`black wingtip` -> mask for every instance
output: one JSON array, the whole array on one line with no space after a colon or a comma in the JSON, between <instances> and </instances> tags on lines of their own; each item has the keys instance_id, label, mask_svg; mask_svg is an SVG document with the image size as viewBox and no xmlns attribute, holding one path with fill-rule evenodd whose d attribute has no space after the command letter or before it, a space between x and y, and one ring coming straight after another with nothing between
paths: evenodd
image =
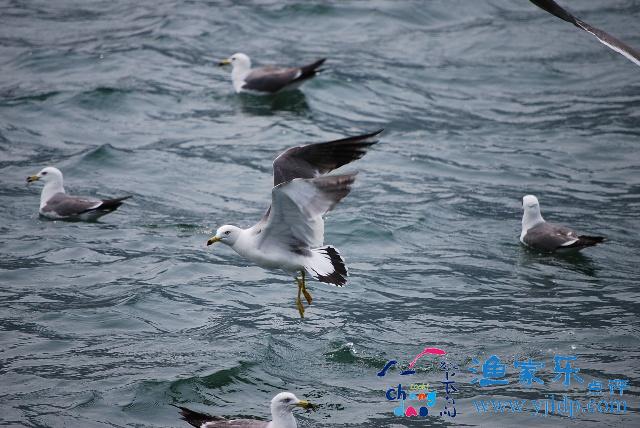
<instances>
[{"instance_id":1,"label":"black wingtip","mask_svg":"<svg viewBox=\"0 0 640 428\"><path fill-rule=\"evenodd\" d=\"M322 58L306 66L306 68L309 68L314 70L317 72L322 70L317 70L318 68L324 64L327 59L328 58Z\"/></svg>"},{"instance_id":2,"label":"black wingtip","mask_svg":"<svg viewBox=\"0 0 640 428\"><path fill-rule=\"evenodd\" d=\"M380 134L386 129L382 128L377 129L379 130L373 132L370 134L369 135L371 136L375 136Z\"/></svg>"},{"instance_id":3,"label":"black wingtip","mask_svg":"<svg viewBox=\"0 0 640 428\"><path fill-rule=\"evenodd\" d=\"M298 81L305 80L315 76L318 72L324 71L318 68L326 61L326 58L322 58L312 63L301 67L300 66L301 73L299 77L294 80Z\"/></svg>"},{"instance_id":4,"label":"black wingtip","mask_svg":"<svg viewBox=\"0 0 640 428\"><path fill-rule=\"evenodd\" d=\"M132 195L128 195L122 197L110 199L102 200L102 205L99 206L98 209L103 210L114 210L121 206L125 200L129 199L133 196Z\"/></svg>"},{"instance_id":5,"label":"black wingtip","mask_svg":"<svg viewBox=\"0 0 640 428\"><path fill-rule=\"evenodd\" d=\"M601 236L593 236L579 235L577 241L570 245L561 248L574 249L579 250L588 247L594 246L601 243L607 239Z\"/></svg>"},{"instance_id":6,"label":"black wingtip","mask_svg":"<svg viewBox=\"0 0 640 428\"><path fill-rule=\"evenodd\" d=\"M356 135L358 136L348 137L349 138L353 138L364 139L373 137L378 135L384 131L384 128L379 128L378 130L364 134Z\"/></svg>"},{"instance_id":7,"label":"black wingtip","mask_svg":"<svg viewBox=\"0 0 640 428\"><path fill-rule=\"evenodd\" d=\"M185 407L177 405L170 403L170 405L179 409L182 419L191 425L195 427L201 427L204 423L216 420L218 419L207 414L194 411Z\"/></svg>"},{"instance_id":8,"label":"black wingtip","mask_svg":"<svg viewBox=\"0 0 640 428\"><path fill-rule=\"evenodd\" d=\"M578 22L577 18L559 5L555 1L551 0L530 0L533 4L553 15L565 21L573 24L576 26L581 27Z\"/></svg>"},{"instance_id":9,"label":"black wingtip","mask_svg":"<svg viewBox=\"0 0 640 428\"><path fill-rule=\"evenodd\" d=\"M581 241L585 244L588 245L595 245L604 242L606 239L606 237L600 236L594 236L580 235L579 237L579 241Z\"/></svg>"},{"instance_id":10,"label":"black wingtip","mask_svg":"<svg viewBox=\"0 0 640 428\"><path fill-rule=\"evenodd\" d=\"M107 201L122 202L133 197L133 195L126 195L124 196L110 199L104 200Z\"/></svg>"},{"instance_id":11,"label":"black wingtip","mask_svg":"<svg viewBox=\"0 0 640 428\"><path fill-rule=\"evenodd\" d=\"M366 141L381 134L384 130L384 127L377 130L369 133L357 135L333 141L334 142L349 142L347 141L356 142L365 142L371 144L376 144L379 140L371 141Z\"/></svg>"}]
</instances>

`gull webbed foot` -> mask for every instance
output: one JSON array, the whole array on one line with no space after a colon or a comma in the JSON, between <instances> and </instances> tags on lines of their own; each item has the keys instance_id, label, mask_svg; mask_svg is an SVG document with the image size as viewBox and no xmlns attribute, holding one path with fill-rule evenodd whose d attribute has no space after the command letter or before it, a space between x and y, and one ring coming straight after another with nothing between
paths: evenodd
<instances>
[{"instance_id":1,"label":"gull webbed foot","mask_svg":"<svg viewBox=\"0 0 640 428\"><path fill-rule=\"evenodd\" d=\"M311 305L312 301L313 300L311 295L306 289L306 287L302 289L302 293L303 292L305 298L309 305Z\"/></svg>"},{"instance_id":2,"label":"gull webbed foot","mask_svg":"<svg viewBox=\"0 0 640 428\"><path fill-rule=\"evenodd\" d=\"M299 312L301 318L304 318L304 307L300 298L297 298L296 301L296 305Z\"/></svg>"}]
</instances>

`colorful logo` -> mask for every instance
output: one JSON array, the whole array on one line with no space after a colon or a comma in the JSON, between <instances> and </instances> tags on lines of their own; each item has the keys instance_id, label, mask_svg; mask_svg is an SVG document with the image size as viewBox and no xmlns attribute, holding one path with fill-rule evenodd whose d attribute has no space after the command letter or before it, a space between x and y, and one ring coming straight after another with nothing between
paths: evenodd
<instances>
[{"instance_id":1,"label":"colorful logo","mask_svg":"<svg viewBox=\"0 0 640 428\"><path fill-rule=\"evenodd\" d=\"M428 391L429 385L421 384L411 384L407 392L403 389L402 384L398 384L397 388L389 388L386 392L386 398L390 401L400 401L399 406L393 409L394 415L410 417L417 416L426 417L429 413L429 408L435 405L437 395L437 391ZM405 408L405 401L416 401L420 402L415 406L419 406L417 410L412 404Z\"/></svg>"},{"instance_id":2,"label":"colorful logo","mask_svg":"<svg viewBox=\"0 0 640 428\"><path fill-rule=\"evenodd\" d=\"M387 389L385 395L388 401L398 402L398 406L393 409L394 416L403 417L427 417L430 413L430 409L436 404L437 392L434 387L433 390L428 383L413 383L408 386L403 386L402 382L396 385ZM441 360L439 369L445 371L445 379L441 382L445 387L445 394L444 398L446 403L439 415L447 415L452 417L456 416L455 401L451 395L458 390L454 387L455 381L449 379L449 376L455 376L455 373L450 373L451 366ZM415 366L419 359L428 355L443 356L447 352L439 348L427 347L412 359L406 369L401 370L400 376L416 375ZM390 369L398 364L398 360L389 360L385 365L381 371L377 373L377 377L384 377Z\"/></svg>"}]
</instances>

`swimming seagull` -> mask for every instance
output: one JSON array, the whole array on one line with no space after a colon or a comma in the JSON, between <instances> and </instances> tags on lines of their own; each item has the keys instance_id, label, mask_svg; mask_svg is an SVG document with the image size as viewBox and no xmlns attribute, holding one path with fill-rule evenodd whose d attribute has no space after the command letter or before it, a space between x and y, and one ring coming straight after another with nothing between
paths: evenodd
<instances>
[{"instance_id":1,"label":"swimming seagull","mask_svg":"<svg viewBox=\"0 0 640 428\"><path fill-rule=\"evenodd\" d=\"M42 181L45 183L41 195L39 213L43 216L54 219L69 219L94 220L117 209L123 202L132 196L126 196L118 198L102 200L90 198L84 198L67 195L63 186L63 176L60 170L54 167L46 167L37 174L27 177L27 183L31 183L37 181Z\"/></svg>"},{"instance_id":2,"label":"swimming seagull","mask_svg":"<svg viewBox=\"0 0 640 428\"><path fill-rule=\"evenodd\" d=\"M250 91L255 93L272 94L282 91L295 89L305 81L313 77L320 71L319 67L325 62L326 58L320 59L310 64L299 67L286 67L288 68L270 66L253 69L251 67L251 60L246 54L240 53L236 53L229 58L221 61L220 66L232 64L232 81L235 92Z\"/></svg>"},{"instance_id":3,"label":"swimming seagull","mask_svg":"<svg viewBox=\"0 0 640 428\"><path fill-rule=\"evenodd\" d=\"M228 419L217 416L212 416L202 413L196 412L185 407L177 406L181 411L182 418L192 426L200 428L297 428L297 423L293 415L292 410L296 407L300 407L306 409L313 409L314 405L305 400L300 400L293 394L289 392L281 392L274 397L271 401L271 406L272 421L269 422L251 419Z\"/></svg>"},{"instance_id":4,"label":"swimming seagull","mask_svg":"<svg viewBox=\"0 0 640 428\"><path fill-rule=\"evenodd\" d=\"M552 252L558 250L579 250L586 247L593 246L603 241L605 237L595 236L578 235L575 231L566 227L548 223L541 216L539 203L537 198L532 195L527 195L523 197L523 208L524 212L522 220L522 230L520 238L521 242L529 247L540 250Z\"/></svg>"},{"instance_id":5,"label":"swimming seagull","mask_svg":"<svg viewBox=\"0 0 640 428\"><path fill-rule=\"evenodd\" d=\"M595 36L600 42L629 59L637 65L640 65L640 52L616 38L605 32L577 18L552 0L530 0L533 4L558 17Z\"/></svg>"},{"instance_id":6,"label":"swimming seagull","mask_svg":"<svg viewBox=\"0 0 640 428\"><path fill-rule=\"evenodd\" d=\"M328 142L311 144L290 148L278 156L273 163L274 186L272 190L272 203L260 221L248 230L229 225L220 226L213 237L208 240L207 246L220 241L229 246L238 254L265 268L278 268L294 273L298 289L296 303L300 316L304 318L304 309L301 299L301 292L309 305L313 300L306 288L305 271L321 282L342 286L347 282L347 270L343 259L335 248L324 244L324 223L323 216L350 192L356 174L322 175L362 157L370 146L377 143L376 137L383 129L372 133Z\"/></svg>"}]
</instances>

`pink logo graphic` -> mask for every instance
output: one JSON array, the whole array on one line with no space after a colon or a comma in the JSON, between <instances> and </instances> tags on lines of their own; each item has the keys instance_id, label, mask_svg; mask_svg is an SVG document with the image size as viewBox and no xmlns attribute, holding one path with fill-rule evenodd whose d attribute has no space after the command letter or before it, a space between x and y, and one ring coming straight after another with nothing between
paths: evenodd
<instances>
[{"instance_id":1,"label":"pink logo graphic","mask_svg":"<svg viewBox=\"0 0 640 428\"><path fill-rule=\"evenodd\" d=\"M413 368L417 361L417 360L426 355L445 355L446 353L447 352L439 348L431 347L427 347L420 353L415 357L409 365L409 368Z\"/></svg>"}]
</instances>

